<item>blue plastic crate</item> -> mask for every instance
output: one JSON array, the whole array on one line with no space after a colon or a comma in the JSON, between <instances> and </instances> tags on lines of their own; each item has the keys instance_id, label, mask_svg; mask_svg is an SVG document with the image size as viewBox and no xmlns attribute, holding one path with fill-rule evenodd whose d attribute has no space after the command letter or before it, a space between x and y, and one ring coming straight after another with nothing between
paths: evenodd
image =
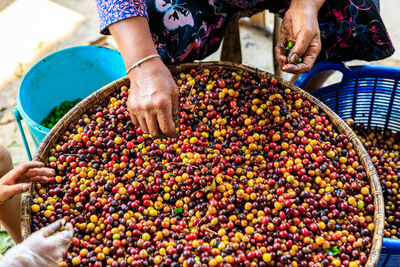
<instances>
[{"instance_id":1,"label":"blue plastic crate","mask_svg":"<svg viewBox=\"0 0 400 267\"><path fill-rule=\"evenodd\" d=\"M323 72L332 70L341 72L343 76L341 81L319 89L313 92L312 94L326 104L344 120L351 118L357 123L362 123L367 126L378 127L395 131L400 131L400 68L387 66L371 65L347 67L340 63L321 62L315 65L310 72L301 75L295 84L303 89L314 77ZM379 261L378 266L393 267L400 266L400 239L395 239L383 238L383 247Z\"/></svg>"}]
</instances>

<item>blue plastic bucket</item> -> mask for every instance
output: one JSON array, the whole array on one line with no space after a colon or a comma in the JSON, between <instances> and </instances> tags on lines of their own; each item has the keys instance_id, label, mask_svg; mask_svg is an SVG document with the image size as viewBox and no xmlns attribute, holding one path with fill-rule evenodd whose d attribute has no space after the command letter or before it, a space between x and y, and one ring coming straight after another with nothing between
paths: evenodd
<instances>
[{"instance_id":1,"label":"blue plastic bucket","mask_svg":"<svg viewBox=\"0 0 400 267\"><path fill-rule=\"evenodd\" d=\"M77 46L56 52L42 59L33 66L28 72L23 79L18 90L17 97L17 109L13 109L27 151L28 157L31 158L30 152L20 120L24 119L32 136L34 143L36 149L41 141L49 131L49 129L40 125L44 118L47 117L54 107L58 106L65 101L73 101L79 98L83 99L103 86L126 75L124 62L119 52L115 50L96 46Z\"/></svg>"},{"instance_id":2,"label":"blue plastic bucket","mask_svg":"<svg viewBox=\"0 0 400 267\"><path fill-rule=\"evenodd\" d=\"M296 85L303 88L314 78L319 74L328 71L338 71L343 75L341 80L312 92L314 96L323 102L344 120L351 118L357 123L362 123L367 126L378 127L395 131L400 131L400 68L391 66L370 65L356 66L348 67L340 63L326 62L320 62L313 67L309 72L301 75L297 81ZM394 267L400 266L400 239L388 238L383 238L383 244L381 253L377 267Z\"/></svg>"}]
</instances>

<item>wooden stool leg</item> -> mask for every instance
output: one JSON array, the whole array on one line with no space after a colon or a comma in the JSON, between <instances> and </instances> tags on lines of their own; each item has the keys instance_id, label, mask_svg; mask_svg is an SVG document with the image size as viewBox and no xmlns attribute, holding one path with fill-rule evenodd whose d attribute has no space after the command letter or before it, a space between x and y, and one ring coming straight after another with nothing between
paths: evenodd
<instances>
[{"instance_id":1,"label":"wooden stool leg","mask_svg":"<svg viewBox=\"0 0 400 267\"><path fill-rule=\"evenodd\" d=\"M220 59L223 61L228 61L236 63L241 63L242 61L241 46L240 40L239 23L240 15L241 14L237 13L228 24L224 36L223 44Z\"/></svg>"},{"instance_id":2,"label":"wooden stool leg","mask_svg":"<svg viewBox=\"0 0 400 267\"><path fill-rule=\"evenodd\" d=\"M274 23L273 42L272 52L273 58L274 74L280 77L282 77L282 70L281 70L278 62L275 55L275 48L280 39L280 34L281 20L279 17L275 16L274 17Z\"/></svg>"},{"instance_id":3,"label":"wooden stool leg","mask_svg":"<svg viewBox=\"0 0 400 267\"><path fill-rule=\"evenodd\" d=\"M261 27L265 29L266 27L265 16L265 12L267 11L263 11L261 12L260 12L252 16L250 19L252 21Z\"/></svg>"}]
</instances>

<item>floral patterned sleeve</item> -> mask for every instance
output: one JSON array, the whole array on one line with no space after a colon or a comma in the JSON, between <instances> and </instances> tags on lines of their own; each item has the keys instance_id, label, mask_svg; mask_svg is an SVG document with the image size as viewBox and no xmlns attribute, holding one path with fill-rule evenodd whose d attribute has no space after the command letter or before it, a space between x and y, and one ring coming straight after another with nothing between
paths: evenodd
<instances>
[{"instance_id":1,"label":"floral patterned sleeve","mask_svg":"<svg viewBox=\"0 0 400 267\"><path fill-rule=\"evenodd\" d=\"M103 34L109 34L108 26L118 21L128 18L137 16L148 17L147 12L147 7L144 0L96 0L96 4L100 20L100 32Z\"/></svg>"}]
</instances>

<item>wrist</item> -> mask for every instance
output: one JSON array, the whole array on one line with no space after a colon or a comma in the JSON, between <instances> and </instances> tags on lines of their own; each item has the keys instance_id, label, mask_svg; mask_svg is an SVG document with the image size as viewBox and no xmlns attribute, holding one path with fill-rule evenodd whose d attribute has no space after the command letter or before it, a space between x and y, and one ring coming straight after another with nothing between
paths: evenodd
<instances>
[{"instance_id":1,"label":"wrist","mask_svg":"<svg viewBox=\"0 0 400 267\"><path fill-rule=\"evenodd\" d=\"M143 77L147 78L160 72L162 67L165 67L164 63L162 62L161 58L157 57L148 60L140 64L136 67L130 71L129 70L128 77L129 77L131 81L138 78Z\"/></svg>"},{"instance_id":2,"label":"wrist","mask_svg":"<svg viewBox=\"0 0 400 267\"><path fill-rule=\"evenodd\" d=\"M290 9L294 9L298 10L300 9L305 10L309 12L316 13L318 13L319 10L325 2L327 0L292 0L290 5Z\"/></svg>"},{"instance_id":3,"label":"wrist","mask_svg":"<svg viewBox=\"0 0 400 267\"><path fill-rule=\"evenodd\" d=\"M157 54L157 50L152 39L147 19L143 17L133 17L116 22L108 27L117 44L124 60L125 64L127 70L135 63L150 55Z\"/></svg>"},{"instance_id":4,"label":"wrist","mask_svg":"<svg viewBox=\"0 0 400 267\"><path fill-rule=\"evenodd\" d=\"M152 59L157 58L161 58L159 54L157 53L155 54L153 54L143 58L135 63L128 69L126 73L129 74L129 72L138 67L142 64L148 62L146 61L150 61Z\"/></svg>"}]
</instances>

